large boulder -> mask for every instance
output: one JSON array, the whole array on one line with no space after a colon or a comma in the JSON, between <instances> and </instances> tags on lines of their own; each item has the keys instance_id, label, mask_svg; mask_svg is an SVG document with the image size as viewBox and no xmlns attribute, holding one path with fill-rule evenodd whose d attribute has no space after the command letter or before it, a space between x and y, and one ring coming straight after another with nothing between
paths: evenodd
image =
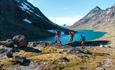
<instances>
[{"instance_id":1,"label":"large boulder","mask_svg":"<svg viewBox=\"0 0 115 70\"><path fill-rule=\"evenodd\" d=\"M14 41L14 45L15 44L19 47L27 47L28 42L25 36L23 35L17 35L15 36L14 36L12 40Z\"/></svg>"}]
</instances>

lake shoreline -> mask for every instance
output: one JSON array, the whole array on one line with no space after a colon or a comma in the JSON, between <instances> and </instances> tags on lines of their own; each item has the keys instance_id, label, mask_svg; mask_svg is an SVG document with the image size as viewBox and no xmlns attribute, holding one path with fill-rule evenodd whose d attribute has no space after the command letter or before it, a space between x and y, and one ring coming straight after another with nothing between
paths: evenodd
<instances>
[{"instance_id":1,"label":"lake shoreline","mask_svg":"<svg viewBox=\"0 0 115 70\"><path fill-rule=\"evenodd\" d=\"M86 41L92 41L97 39L101 37L107 33L105 32L96 31L90 30L77 30L77 32L74 37L74 41L80 41L82 39L80 37L82 33L86 38ZM68 35L63 35L65 34L61 35L60 40L61 40L63 44L68 44L69 42L70 36ZM55 42L55 36L51 36L53 37L44 38L39 41L50 41Z\"/></svg>"}]
</instances>

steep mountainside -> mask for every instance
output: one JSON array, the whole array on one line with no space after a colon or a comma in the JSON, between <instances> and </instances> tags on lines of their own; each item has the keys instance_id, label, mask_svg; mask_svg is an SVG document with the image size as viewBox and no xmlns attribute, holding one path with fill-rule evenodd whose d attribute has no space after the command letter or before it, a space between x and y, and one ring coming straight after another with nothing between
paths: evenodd
<instances>
[{"instance_id":1,"label":"steep mountainside","mask_svg":"<svg viewBox=\"0 0 115 70\"><path fill-rule=\"evenodd\" d=\"M53 29L60 30L65 31L65 32L69 30L67 29L62 27L57 25L58 24L55 24L52 22L46 17L45 17L39 9L35 7L26 0L0 0L0 36L2 40L7 38L11 38L13 36L18 34L22 34L26 35L29 39L32 39L37 38L43 36L48 36L52 34L53 33L51 33L47 31Z\"/></svg>"}]
</instances>

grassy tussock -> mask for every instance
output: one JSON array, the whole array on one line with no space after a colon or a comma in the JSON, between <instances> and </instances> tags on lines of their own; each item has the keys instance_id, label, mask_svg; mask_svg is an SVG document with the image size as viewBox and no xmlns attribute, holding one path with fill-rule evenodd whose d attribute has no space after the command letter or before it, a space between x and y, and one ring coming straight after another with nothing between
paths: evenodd
<instances>
[{"instance_id":1,"label":"grassy tussock","mask_svg":"<svg viewBox=\"0 0 115 70\"><path fill-rule=\"evenodd\" d=\"M17 56L17 55L20 56L29 57L37 55L37 53L32 52L28 52L21 50L18 52L16 52L12 55Z\"/></svg>"},{"instance_id":2,"label":"grassy tussock","mask_svg":"<svg viewBox=\"0 0 115 70\"><path fill-rule=\"evenodd\" d=\"M45 53L63 53L64 51L64 49L58 49L54 47L46 47L44 48L43 48L42 52Z\"/></svg>"},{"instance_id":3,"label":"grassy tussock","mask_svg":"<svg viewBox=\"0 0 115 70\"><path fill-rule=\"evenodd\" d=\"M15 63L13 62L9 59L8 58L0 57L0 62L3 64L0 68L0 70L7 70L9 66L11 66Z\"/></svg>"},{"instance_id":4,"label":"grassy tussock","mask_svg":"<svg viewBox=\"0 0 115 70\"><path fill-rule=\"evenodd\" d=\"M44 54L35 56L28 58L31 59L33 61L39 62L42 61L40 62L45 61L55 61L63 56L62 54L55 53L52 53L48 54Z\"/></svg>"}]
</instances>

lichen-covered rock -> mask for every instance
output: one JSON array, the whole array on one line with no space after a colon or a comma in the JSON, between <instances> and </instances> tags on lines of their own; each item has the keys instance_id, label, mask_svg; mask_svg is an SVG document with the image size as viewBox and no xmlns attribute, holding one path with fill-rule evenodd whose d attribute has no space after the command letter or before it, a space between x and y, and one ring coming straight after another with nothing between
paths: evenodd
<instances>
[{"instance_id":1,"label":"lichen-covered rock","mask_svg":"<svg viewBox=\"0 0 115 70\"><path fill-rule=\"evenodd\" d=\"M17 35L15 36L14 36L12 40L15 42L13 43L20 47L27 47L28 42L25 36L23 35Z\"/></svg>"},{"instance_id":2,"label":"lichen-covered rock","mask_svg":"<svg viewBox=\"0 0 115 70\"><path fill-rule=\"evenodd\" d=\"M50 65L52 65L48 62L44 62L36 63L31 62L29 66L13 66L8 68L8 70L50 70Z\"/></svg>"},{"instance_id":3,"label":"lichen-covered rock","mask_svg":"<svg viewBox=\"0 0 115 70\"><path fill-rule=\"evenodd\" d=\"M8 39L5 41L0 41L0 45L3 45L7 47L13 47L14 45L14 43L12 39Z\"/></svg>"},{"instance_id":4,"label":"lichen-covered rock","mask_svg":"<svg viewBox=\"0 0 115 70\"><path fill-rule=\"evenodd\" d=\"M75 54L81 54L79 53L90 55L92 54L89 50L77 48L73 48L69 50L68 53Z\"/></svg>"},{"instance_id":5,"label":"lichen-covered rock","mask_svg":"<svg viewBox=\"0 0 115 70\"><path fill-rule=\"evenodd\" d=\"M7 39L6 42L5 46L9 47L13 47L14 45L14 43L12 39Z\"/></svg>"},{"instance_id":6,"label":"lichen-covered rock","mask_svg":"<svg viewBox=\"0 0 115 70\"><path fill-rule=\"evenodd\" d=\"M26 57L16 56L13 57L13 61L15 61L15 62L20 64L21 65L28 66L30 64L30 60L26 59Z\"/></svg>"},{"instance_id":7,"label":"lichen-covered rock","mask_svg":"<svg viewBox=\"0 0 115 70\"><path fill-rule=\"evenodd\" d=\"M11 51L7 52L6 56L9 58L12 58L13 57L13 53L14 52Z\"/></svg>"}]
</instances>

